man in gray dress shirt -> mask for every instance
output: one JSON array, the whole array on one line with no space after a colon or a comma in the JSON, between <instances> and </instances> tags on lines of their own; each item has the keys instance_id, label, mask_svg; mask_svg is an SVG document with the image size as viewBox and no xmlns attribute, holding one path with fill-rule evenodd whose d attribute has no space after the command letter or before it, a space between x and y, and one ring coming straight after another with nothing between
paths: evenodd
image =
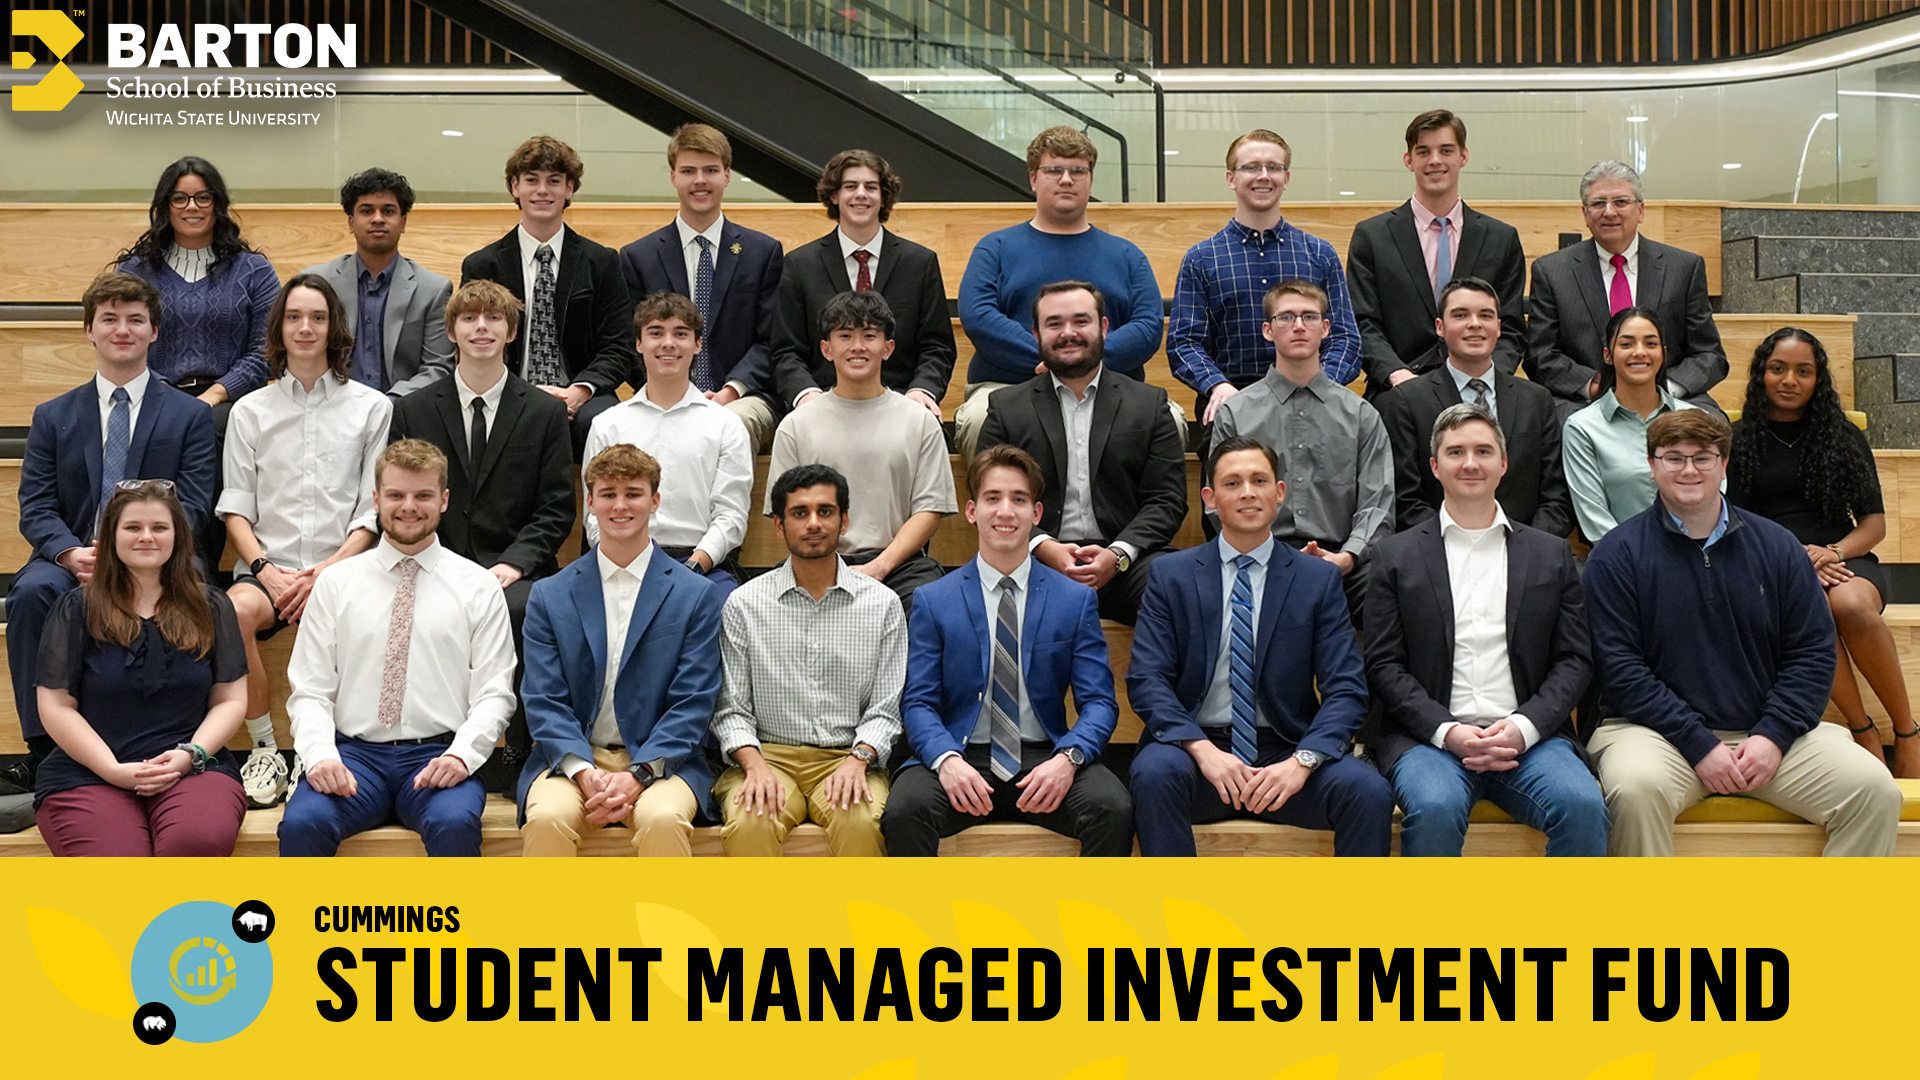
<instances>
[{"instance_id":1,"label":"man in gray dress shirt","mask_svg":"<svg viewBox=\"0 0 1920 1080\"><path fill-rule=\"evenodd\" d=\"M1265 295L1263 335L1276 345L1275 367L1265 378L1223 402L1214 425L1213 444L1238 434L1252 437L1282 454L1287 497L1272 525L1275 539L1334 564L1341 571L1349 608L1358 628L1366 583L1367 556L1373 543L1392 532L1394 491L1392 455L1387 431L1377 412L1357 395L1328 379L1321 365L1320 346L1328 332L1328 298L1319 286L1301 279L1274 284Z\"/></svg>"}]
</instances>

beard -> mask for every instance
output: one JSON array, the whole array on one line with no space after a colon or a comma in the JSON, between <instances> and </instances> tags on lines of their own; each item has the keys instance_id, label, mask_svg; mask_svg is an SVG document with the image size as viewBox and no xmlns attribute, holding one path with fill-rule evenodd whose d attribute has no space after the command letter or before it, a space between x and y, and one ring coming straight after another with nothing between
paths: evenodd
<instances>
[{"instance_id":1,"label":"beard","mask_svg":"<svg viewBox=\"0 0 1920 1080\"><path fill-rule=\"evenodd\" d=\"M396 545L410 545L426 539L437 531L439 520L437 514L434 518L411 522L399 522L383 517L380 522L384 534Z\"/></svg>"},{"instance_id":2,"label":"beard","mask_svg":"<svg viewBox=\"0 0 1920 1080\"><path fill-rule=\"evenodd\" d=\"M1051 373L1063 379L1073 379L1083 377L1090 374L1104 362L1104 337L1089 335L1082 339L1085 343L1084 355L1078 360L1065 360L1058 357L1054 349L1069 342L1063 341L1051 346L1043 343L1039 349L1040 357Z\"/></svg>"}]
</instances>

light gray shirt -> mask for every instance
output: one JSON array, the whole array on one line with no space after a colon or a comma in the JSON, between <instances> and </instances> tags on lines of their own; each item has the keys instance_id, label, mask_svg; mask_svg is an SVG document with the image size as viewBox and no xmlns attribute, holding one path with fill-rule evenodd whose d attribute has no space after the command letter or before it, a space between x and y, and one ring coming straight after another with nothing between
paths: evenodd
<instances>
[{"instance_id":1,"label":"light gray shirt","mask_svg":"<svg viewBox=\"0 0 1920 1080\"><path fill-rule=\"evenodd\" d=\"M1232 696L1230 676L1232 629L1232 593L1238 574L1237 559L1243 554L1233 547L1224 536L1216 537L1221 562L1222 614L1219 651L1212 680L1196 714L1196 720L1203 728L1229 727L1232 722ZM1248 572L1252 594L1252 619L1257 631L1268 569L1276 542L1270 539L1252 551L1244 553L1255 560ZM1264 709L1258 709L1256 721L1258 727L1272 727Z\"/></svg>"},{"instance_id":2,"label":"light gray shirt","mask_svg":"<svg viewBox=\"0 0 1920 1080\"><path fill-rule=\"evenodd\" d=\"M1468 384L1475 379L1479 379L1484 385L1485 409L1497 418L1498 414L1494 382L1494 368L1490 365L1483 375L1470 375L1453 364L1450 357L1444 368L1452 378L1463 403L1474 403L1473 394L1469 391Z\"/></svg>"}]
</instances>

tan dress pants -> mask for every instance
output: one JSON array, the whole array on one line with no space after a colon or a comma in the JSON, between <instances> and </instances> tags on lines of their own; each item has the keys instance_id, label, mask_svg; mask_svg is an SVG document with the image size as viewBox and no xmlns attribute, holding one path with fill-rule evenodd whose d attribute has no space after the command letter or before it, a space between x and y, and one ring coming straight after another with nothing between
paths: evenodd
<instances>
[{"instance_id":1,"label":"tan dress pants","mask_svg":"<svg viewBox=\"0 0 1920 1080\"><path fill-rule=\"evenodd\" d=\"M586 821L585 796L573 779L551 774L535 780L527 796L526 821L522 828L524 857L574 857L582 837L606 827ZM690 786L676 775L654 782L640 796L624 821L637 856L650 857L691 856L692 821L700 805ZM624 772L632 762L626 750L594 749L594 765L608 772Z\"/></svg>"},{"instance_id":2,"label":"tan dress pants","mask_svg":"<svg viewBox=\"0 0 1920 1080\"><path fill-rule=\"evenodd\" d=\"M885 849L879 823L889 792L888 779L883 772L869 771L866 779L874 800L841 810L826 803L822 787L830 775L848 758L847 749L762 744L759 748L780 785L782 796L777 812L764 816L732 801L745 780L745 771L737 766L727 769L716 782L713 793L722 810L722 843L727 856L779 857L788 834L795 825L810 820L824 827L831 852L836 856L884 857Z\"/></svg>"}]
</instances>

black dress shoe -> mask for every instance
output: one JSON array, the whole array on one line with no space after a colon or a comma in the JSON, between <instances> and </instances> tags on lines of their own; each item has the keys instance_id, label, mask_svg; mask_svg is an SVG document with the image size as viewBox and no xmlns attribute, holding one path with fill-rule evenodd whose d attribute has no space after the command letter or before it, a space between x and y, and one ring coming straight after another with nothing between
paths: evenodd
<instances>
[{"instance_id":1,"label":"black dress shoe","mask_svg":"<svg viewBox=\"0 0 1920 1080\"><path fill-rule=\"evenodd\" d=\"M22 758L13 764L0 769L0 796L30 795L34 792L35 770L30 758Z\"/></svg>"}]
</instances>

